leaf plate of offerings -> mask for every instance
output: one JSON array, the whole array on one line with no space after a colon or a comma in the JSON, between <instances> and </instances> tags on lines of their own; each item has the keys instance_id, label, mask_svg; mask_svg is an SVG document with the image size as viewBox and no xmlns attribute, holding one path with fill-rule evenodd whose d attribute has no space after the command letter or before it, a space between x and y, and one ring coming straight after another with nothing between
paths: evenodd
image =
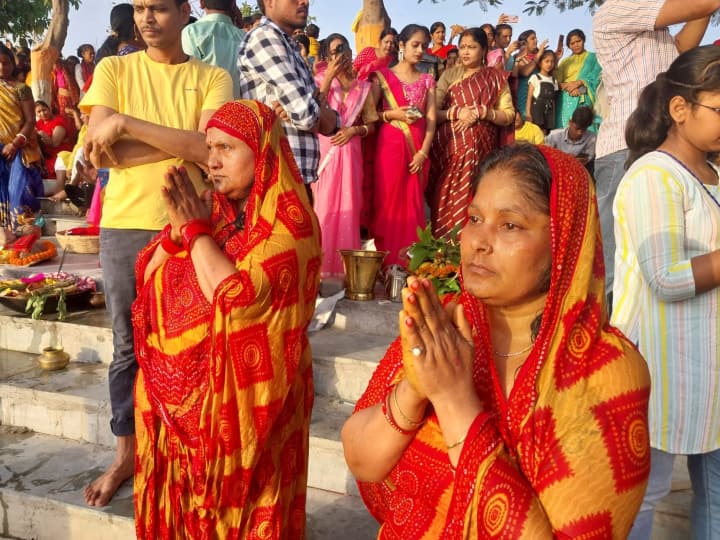
<instances>
[{"instance_id":1,"label":"leaf plate of offerings","mask_svg":"<svg viewBox=\"0 0 720 540\"><path fill-rule=\"evenodd\" d=\"M426 278L430 280L440 295L460 292L459 272L460 262L460 247L458 236L461 226L457 226L449 233L448 237L439 239L434 237L430 225L423 229L417 228L418 241L411 245L407 252L408 259L407 268L409 272L420 278Z\"/></svg>"},{"instance_id":2,"label":"leaf plate of offerings","mask_svg":"<svg viewBox=\"0 0 720 540\"><path fill-rule=\"evenodd\" d=\"M0 303L15 311L22 313L27 313L34 319L38 319L45 313L56 312L59 320L64 320L69 311L86 309L90 308L90 299L97 288L95 280L89 277L79 276L63 272L37 274L27 277L0 281Z\"/></svg>"}]
</instances>

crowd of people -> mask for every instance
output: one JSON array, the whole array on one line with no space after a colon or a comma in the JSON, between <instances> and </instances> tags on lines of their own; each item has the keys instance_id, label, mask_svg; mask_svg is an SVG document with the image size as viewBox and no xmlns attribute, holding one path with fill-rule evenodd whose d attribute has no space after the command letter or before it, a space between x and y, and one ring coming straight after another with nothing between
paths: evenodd
<instances>
[{"instance_id":1,"label":"crowd of people","mask_svg":"<svg viewBox=\"0 0 720 540\"><path fill-rule=\"evenodd\" d=\"M206 15L193 22L187 0L153 0L113 6L108 40L96 51L88 43L55 65L52 103L32 100L26 53L0 45L0 219L9 227L20 208L37 209L43 177L58 177L57 197L80 177L104 190L99 251L115 346L108 379L117 458L84 492L88 505L106 506L122 482L134 476L137 538L199 538L304 537L309 425L313 402L312 357L306 333L321 279L344 275L338 250L359 248L371 238L388 265L404 262L408 247L428 221L436 238L449 238L460 229L460 294L439 298L429 280L410 277L403 292L399 336L390 347L342 431L346 459L383 538L650 538L655 505L669 491L674 458L686 454L694 494L691 519L694 538L720 538L720 400L720 339L715 315L720 299L719 180L720 46L699 46L720 0L605 1L593 18L594 53L587 50L582 28L560 36L554 50L530 28L515 35L513 16L471 26L434 24L382 29L375 44L353 54L348 37L309 25L307 0L258 0L259 14L243 19L232 0L200 0Z\"/></svg>"}]
</instances>

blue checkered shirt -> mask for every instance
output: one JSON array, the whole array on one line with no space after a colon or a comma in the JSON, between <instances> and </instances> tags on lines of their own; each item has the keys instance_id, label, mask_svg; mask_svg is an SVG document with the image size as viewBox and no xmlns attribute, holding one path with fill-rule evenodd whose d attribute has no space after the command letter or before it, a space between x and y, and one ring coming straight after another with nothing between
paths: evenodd
<instances>
[{"instance_id":1,"label":"blue checkered shirt","mask_svg":"<svg viewBox=\"0 0 720 540\"><path fill-rule=\"evenodd\" d=\"M316 86L311 72L300 55L299 49L294 40L269 19L263 17L259 26L246 35L240 46L238 61L240 95L242 99L251 99L260 101L272 107L272 101L279 101L291 120L283 123L290 147L305 183L316 182L320 154L318 137L314 130L320 116L320 108L314 96Z\"/></svg>"}]
</instances>

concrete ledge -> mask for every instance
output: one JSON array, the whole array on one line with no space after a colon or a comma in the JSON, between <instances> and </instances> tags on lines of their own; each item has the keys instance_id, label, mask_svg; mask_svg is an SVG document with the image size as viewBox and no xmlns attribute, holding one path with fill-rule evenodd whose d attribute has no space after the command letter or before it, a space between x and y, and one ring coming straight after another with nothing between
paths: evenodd
<instances>
[{"instance_id":1,"label":"concrete ledge","mask_svg":"<svg viewBox=\"0 0 720 540\"><path fill-rule=\"evenodd\" d=\"M399 335L398 315L403 305L383 299L378 299L370 301L355 301L344 299L337 303L335 317L334 328L348 330L368 335L385 336L393 339Z\"/></svg>"},{"instance_id":2,"label":"concrete ledge","mask_svg":"<svg viewBox=\"0 0 720 540\"><path fill-rule=\"evenodd\" d=\"M113 451L94 445L80 443L1 426L0 431L0 453L3 457L0 473L0 537L32 540L126 540L135 537L133 514L132 482L126 482L108 507L99 509L86 507L82 499L83 488L112 460ZM345 540L363 540L377 537L378 526L357 497L309 488L307 502L308 538L312 540L335 540L340 536Z\"/></svg>"},{"instance_id":3,"label":"concrete ledge","mask_svg":"<svg viewBox=\"0 0 720 540\"><path fill-rule=\"evenodd\" d=\"M394 338L369 334L364 334L357 330L353 331L338 329L332 326L309 335L312 349L316 393L326 396L334 397L354 404L366 389L369 380L390 344Z\"/></svg>"},{"instance_id":4,"label":"concrete ledge","mask_svg":"<svg viewBox=\"0 0 720 540\"><path fill-rule=\"evenodd\" d=\"M5 353L6 361L1 364L6 371L0 374L0 424L7 426L14 426L41 434L97 445L104 448L113 448L116 442L109 428L111 414L107 386L107 367L100 364L71 363L67 369L54 372L45 372L35 366L35 359L21 353ZM352 406L333 399L316 396L310 429L309 486L343 494L349 493L357 494L357 489L353 478L346 465L340 437L342 425L352 412Z\"/></svg>"},{"instance_id":5,"label":"concrete ledge","mask_svg":"<svg viewBox=\"0 0 720 540\"><path fill-rule=\"evenodd\" d=\"M73 361L84 362L98 362L109 363L112 358L113 347L112 342L112 332L109 326L109 316L104 309L69 313L65 322L56 321L56 314L49 314L40 320L32 320L29 316L16 313L3 307L0 310L0 349L36 354L40 354L44 347L62 345Z\"/></svg>"}]
</instances>

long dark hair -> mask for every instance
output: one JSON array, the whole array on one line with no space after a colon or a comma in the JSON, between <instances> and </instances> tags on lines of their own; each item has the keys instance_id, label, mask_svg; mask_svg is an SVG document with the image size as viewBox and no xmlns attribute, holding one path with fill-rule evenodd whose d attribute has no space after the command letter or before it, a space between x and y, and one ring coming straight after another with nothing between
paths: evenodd
<instances>
[{"instance_id":1,"label":"long dark hair","mask_svg":"<svg viewBox=\"0 0 720 540\"><path fill-rule=\"evenodd\" d=\"M586 40L586 36L584 32L580 29L572 29L568 34L565 41L566 46L569 47L570 45L570 40L575 36L579 37L585 44Z\"/></svg>"},{"instance_id":2,"label":"long dark hair","mask_svg":"<svg viewBox=\"0 0 720 540\"><path fill-rule=\"evenodd\" d=\"M7 56L9 59L13 67L13 70L11 76L15 76L17 69L17 65L15 56L13 52L3 44L0 43L0 55Z\"/></svg>"},{"instance_id":3,"label":"long dark hair","mask_svg":"<svg viewBox=\"0 0 720 540\"><path fill-rule=\"evenodd\" d=\"M501 148L495 151L486 158L481 167L477 176L473 182L471 191L474 195L483 177L492 172L498 170L513 176L515 180L521 183L523 196L539 211L550 215L550 199L552 179L552 173L544 156L535 145L527 143L516 143Z\"/></svg>"},{"instance_id":4,"label":"long dark hair","mask_svg":"<svg viewBox=\"0 0 720 540\"><path fill-rule=\"evenodd\" d=\"M438 28L442 28L446 31L446 27L445 24L439 21L435 21L430 27L430 34L434 33Z\"/></svg>"},{"instance_id":5,"label":"long dark hair","mask_svg":"<svg viewBox=\"0 0 720 540\"><path fill-rule=\"evenodd\" d=\"M429 43L430 40L430 33L426 27L421 25L415 24L409 24L403 28L398 37L398 42L403 44L410 40L412 36L419 32L424 33Z\"/></svg>"},{"instance_id":6,"label":"long dark hair","mask_svg":"<svg viewBox=\"0 0 720 540\"><path fill-rule=\"evenodd\" d=\"M134 37L134 33L135 25L133 16L134 12L133 4L116 4L111 10L110 15L110 23L111 33L96 52L96 65L103 58L107 56L113 56L117 54L120 43L131 41Z\"/></svg>"},{"instance_id":7,"label":"long dark hair","mask_svg":"<svg viewBox=\"0 0 720 540\"><path fill-rule=\"evenodd\" d=\"M330 50L331 42L337 40L341 40L346 50L350 50L350 46L348 41L346 37L341 34L337 33L333 33L322 40L319 50L319 55L322 60L328 60L331 52Z\"/></svg>"},{"instance_id":8,"label":"long dark hair","mask_svg":"<svg viewBox=\"0 0 720 540\"><path fill-rule=\"evenodd\" d=\"M483 65L487 65L487 54L489 45L488 44L487 36L484 30L480 27L475 27L464 30L460 35L459 44L461 40L465 37L470 37L477 43L481 46L484 51L483 56Z\"/></svg>"},{"instance_id":9,"label":"long dark hair","mask_svg":"<svg viewBox=\"0 0 720 540\"><path fill-rule=\"evenodd\" d=\"M656 149L663 143L674 123L669 111L669 105L672 98L679 96L696 108L695 103L702 92L720 92L720 48L712 44L692 49L680 55L670 66L667 72L659 74L654 82L645 87L638 100L638 105L626 123L625 136L629 151L626 167L628 167L643 155Z\"/></svg>"}]
</instances>

